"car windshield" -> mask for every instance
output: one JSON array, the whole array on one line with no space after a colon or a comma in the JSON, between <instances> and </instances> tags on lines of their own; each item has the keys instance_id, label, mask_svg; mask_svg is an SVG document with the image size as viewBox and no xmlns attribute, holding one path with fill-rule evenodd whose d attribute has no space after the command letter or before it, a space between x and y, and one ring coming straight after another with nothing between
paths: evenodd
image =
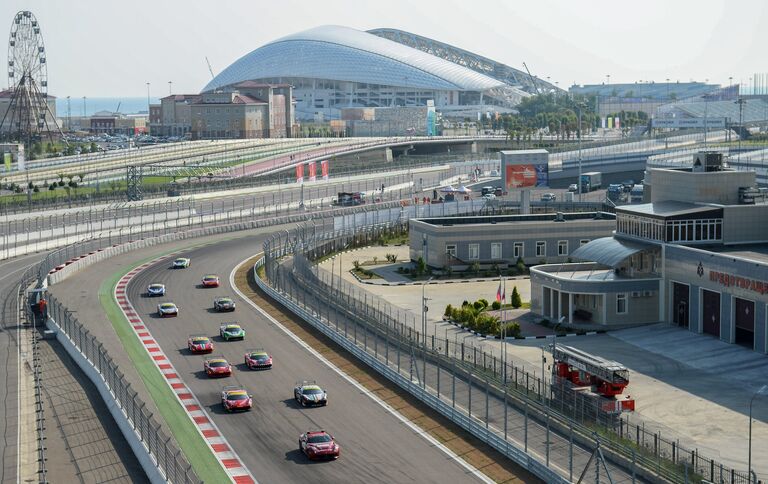
<instances>
[{"instance_id":1,"label":"car windshield","mask_svg":"<svg viewBox=\"0 0 768 484\"><path fill-rule=\"evenodd\" d=\"M227 362L223 361L214 361L209 363L209 366L215 368L219 368L228 366Z\"/></svg>"},{"instance_id":2,"label":"car windshield","mask_svg":"<svg viewBox=\"0 0 768 484\"><path fill-rule=\"evenodd\" d=\"M247 400L248 398L247 394L241 393L229 393L227 397L228 400L236 401Z\"/></svg>"},{"instance_id":3,"label":"car windshield","mask_svg":"<svg viewBox=\"0 0 768 484\"><path fill-rule=\"evenodd\" d=\"M321 435L313 435L308 437L307 441L312 444L325 443L331 442L332 440L329 435L325 434Z\"/></svg>"},{"instance_id":4,"label":"car windshield","mask_svg":"<svg viewBox=\"0 0 768 484\"><path fill-rule=\"evenodd\" d=\"M217 276L206 276L204 279L208 281L215 280L217 279Z\"/></svg>"},{"instance_id":5,"label":"car windshield","mask_svg":"<svg viewBox=\"0 0 768 484\"><path fill-rule=\"evenodd\" d=\"M162 308L167 309L171 309L175 307L174 304L170 303L166 303L162 305Z\"/></svg>"},{"instance_id":6,"label":"car windshield","mask_svg":"<svg viewBox=\"0 0 768 484\"><path fill-rule=\"evenodd\" d=\"M149 288L155 289L159 289L163 287L161 284L153 284L149 286L151 287Z\"/></svg>"},{"instance_id":7,"label":"car windshield","mask_svg":"<svg viewBox=\"0 0 768 484\"><path fill-rule=\"evenodd\" d=\"M194 344L205 344L209 342L208 338L194 338L193 341Z\"/></svg>"},{"instance_id":8,"label":"car windshield","mask_svg":"<svg viewBox=\"0 0 768 484\"><path fill-rule=\"evenodd\" d=\"M179 259L175 260L175 263L184 263L187 261L184 259Z\"/></svg>"},{"instance_id":9,"label":"car windshield","mask_svg":"<svg viewBox=\"0 0 768 484\"><path fill-rule=\"evenodd\" d=\"M231 299L223 298L221 299L219 299L219 303L231 303L232 301Z\"/></svg>"},{"instance_id":10,"label":"car windshield","mask_svg":"<svg viewBox=\"0 0 768 484\"><path fill-rule=\"evenodd\" d=\"M241 328L238 326L227 326L225 329L226 331L235 332L239 331Z\"/></svg>"},{"instance_id":11,"label":"car windshield","mask_svg":"<svg viewBox=\"0 0 768 484\"><path fill-rule=\"evenodd\" d=\"M303 389L302 392L305 395L319 395L323 393L324 392L320 389Z\"/></svg>"}]
</instances>

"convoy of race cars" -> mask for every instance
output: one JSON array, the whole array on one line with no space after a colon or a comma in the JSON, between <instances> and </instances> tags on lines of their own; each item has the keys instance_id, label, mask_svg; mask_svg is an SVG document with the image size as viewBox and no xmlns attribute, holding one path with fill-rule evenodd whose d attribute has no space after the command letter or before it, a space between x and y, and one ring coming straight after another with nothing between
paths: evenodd
<instances>
[{"instance_id":1,"label":"convoy of race cars","mask_svg":"<svg viewBox=\"0 0 768 484\"><path fill-rule=\"evenodd\" d=\"M204 334L192 334L187 338L187 349L192 354L208 354L203 360L203 370L208 378L226 378L232 376L234 366L222 355L211 356L215 347L211 338ZM340 455L340 447L331 434L322 429L301 434L299 438L299 450L311 460L322 459L337 459ZM241 385L227 385L222 388L220 394L222 408L229 413L252 410L253 405L252 395ZM327 392L314 381L301 380L294 387L294 400L303 407L314 406L325 406L328 402ZM243 358L244 366L250 370L260 370L271 369L273 365L273 357L263 347L246 350ZM246 333L242 326L236 322L229 322L219 325L219 337L224 342L245 339ZM214 312L234 311L236 307L235 301L230 297L218 296L213 299L213 308ZM178 316L180 310L173 302L168 301L157 304L157 313L159 317ZM147 286L146 297L166 296L166 285L159 283L152 283ZM220 277L214 274L205 274L199 288L220 287ZM176 258L171 265L172 269L190 268L190 258Z\"/></svg>"}]
</instances>

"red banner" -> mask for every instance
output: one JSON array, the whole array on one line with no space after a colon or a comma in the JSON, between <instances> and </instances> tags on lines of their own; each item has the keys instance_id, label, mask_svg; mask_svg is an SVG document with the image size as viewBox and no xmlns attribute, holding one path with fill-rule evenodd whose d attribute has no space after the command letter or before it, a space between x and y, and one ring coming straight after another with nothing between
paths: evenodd
<instances>
[{"instance_id":1,"label":"red banner","mask_svg":"<svg viewBox=\"0 0 768 484\"><path fill-rule=\"evenodd\" d=\"M296 166L296 183L303 183L304 179L303 178L303 164L300 164Z\"/></svg>"},{"instance_id":2,"label":"red banner","mask_svg":"<svg viewBox=\"0 0 768 484\"><path fill-rule=\"evenodd\" d=\"M323 180L328 180L329 176L329 162L328 160L325 160L321 161L321 171Z\"/></svg>"},{"instance_id":3,"label":"red banner","mask_svg":"<svg viewBox=\"0 0 768 484\"><path fill-rule=\"evenodd\" d=\"M309 169L309 181L313 182L316 181L316 162L313 161L308 163Z\"/></svg>"}]
</instances>

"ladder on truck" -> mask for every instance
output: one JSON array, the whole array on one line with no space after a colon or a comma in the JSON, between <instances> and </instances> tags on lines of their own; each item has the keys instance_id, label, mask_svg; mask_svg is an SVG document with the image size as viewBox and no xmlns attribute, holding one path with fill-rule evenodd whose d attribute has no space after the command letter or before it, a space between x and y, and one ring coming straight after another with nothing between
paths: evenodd
<instances>
[{"instance_id":1,"label":"ladder on truck","mask_svg":"<svg viewBox=\"0 0 768 484\"><path fill-rule=\"evenodd\" d=\"M579 349L565 345L550 345L554 361L562 362L611 383L621 383L629 381L629 370L621 364L615 361L605 359L598 356L587 353Z\"/></svg>"}]
</instances>

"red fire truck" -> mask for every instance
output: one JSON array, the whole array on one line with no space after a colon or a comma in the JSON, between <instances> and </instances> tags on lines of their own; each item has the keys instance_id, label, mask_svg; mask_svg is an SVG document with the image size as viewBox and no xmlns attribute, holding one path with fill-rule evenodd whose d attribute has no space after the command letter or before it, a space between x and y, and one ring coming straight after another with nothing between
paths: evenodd
<instances>
[{"instance_id":1,"label":"red fire truck","mask_svg":"<svg viewBox=\"0 0 768 484\"><path fill-rule=\"evenodd\" d=\"M629 382L629 371L626 367L615 361L607 360L570 346L557 344L549 346L553 355L554 363L552 370L554 383L568 386L574 391L599 399L600 409L612 413L635 411L635 401L628 395L622 395Z\"/></svg>"}]
</instances>

